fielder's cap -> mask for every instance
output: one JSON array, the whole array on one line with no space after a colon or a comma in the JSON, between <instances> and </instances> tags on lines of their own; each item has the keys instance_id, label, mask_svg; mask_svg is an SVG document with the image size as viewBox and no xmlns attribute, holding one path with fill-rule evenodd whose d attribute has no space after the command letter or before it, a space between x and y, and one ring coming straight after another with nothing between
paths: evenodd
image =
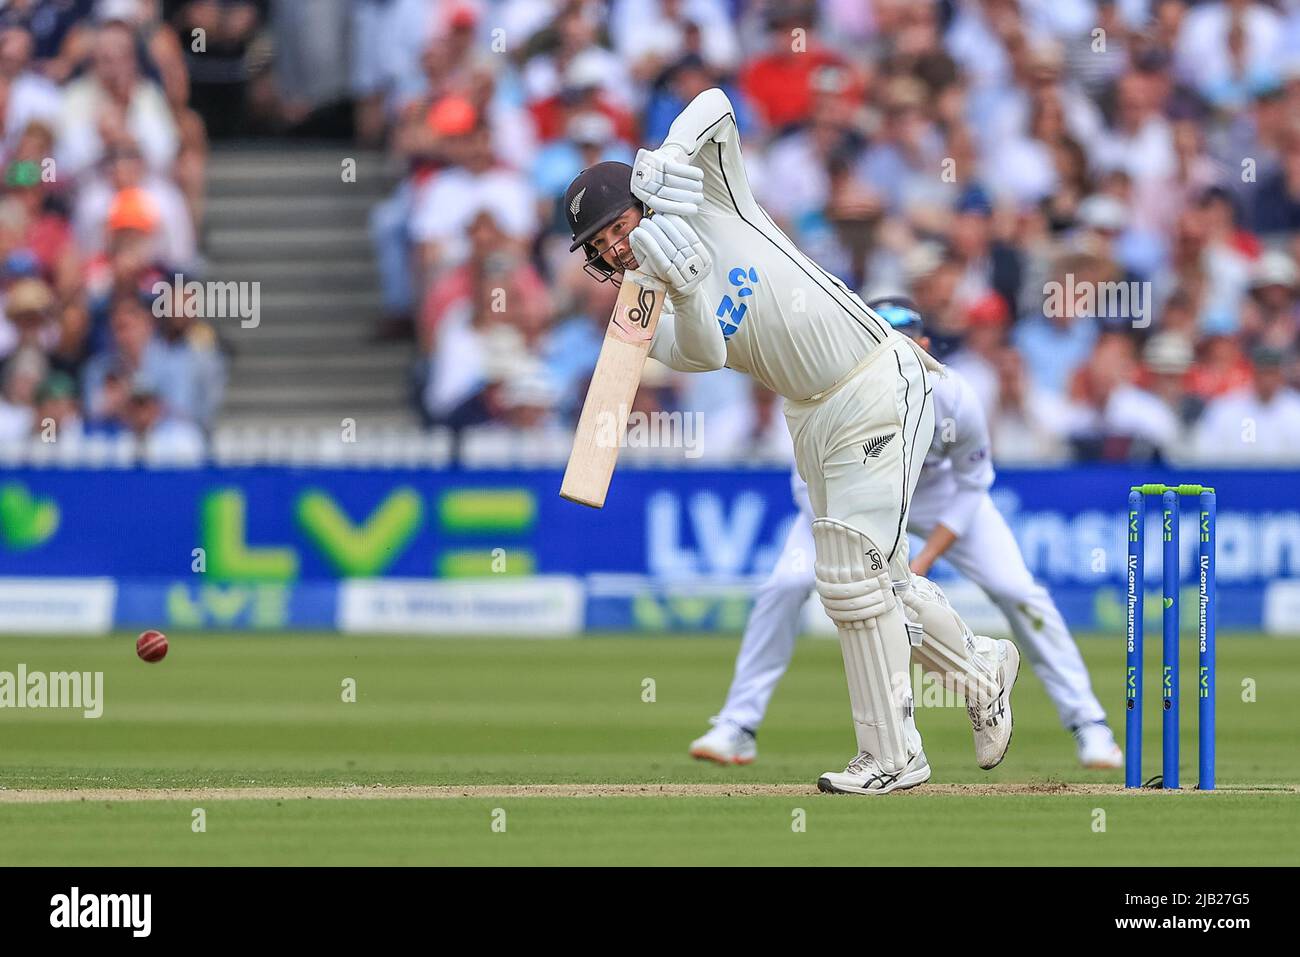
<instances>
[{"instance_id":1,"label":"fielder's cap","mask_svg":"<svg viewBox=\"0 0 1300 957\"><path fill-rule=\"evenodd\" d=\"M39 278L22 278L13 283L10 287L4 299L4 311L11 317L26 315L41 315L51 308L54 301L53 295L48 285Z\"/></svg>"},{"instance_id":2,"label":"fielder's cap","mask_svg":"<svg viewBox=\"0 0 1300 957\"><path fill-rule=\"evenodd\" d=\"M1147 343L1143 351L1143 361L1150 370L1158 374L1176 375L1186 372L1191 366L1194 360L1194 352L1191 344L1184 336L1171 332L1155 334Z\"/></svg>"},{"instance_id":3,"label":"fielder's cap","mask_svg":"<svg viewBox=\"0 0 1300 957\"><path fill-rule=\"evenodd\" d=\"M40 276L40 263L34 252L25 248L13 250L4 260L2 270L3 278L10 279Z\"/></svg>"},{"instance_id":4,"label":"fielder's cap","mask_svg":"<svg viewBox=\"0 0 1300 957\"><path fill-rule=\"evenodd\" d=\"M132 0L99 0L94 9L94 19L101 24L118 22L130 25L136 24L140 19L140 4Z\"/></svg>"},{"instance_id":5,"label":"fielder's cap","mask_svg":"<svg viewBox=\"0 0 1300 957\"><path fill-rule=\"evenodd\" d=\"M1262 345L1256 347L1251 353L1251 359L1256 368L1278 368L1284 365L1289 357L1283 349L1267 345Z\"/></svg>"},{"instance_id":6,"label":"fielder's cap","mask_svg":"<svg viewBox=\"0 0 1300 957\"><path fill-rule=\"evenodd\" d=\"M425 120L427 126L434 134L446 136L459 136L471 132L476 126L478 119L477 112L469 100L461 96L452 94L442 97L429 108Z\"/></svg>"},{"instance_id":7,"label":"fielder's cap","mask_svg":"<svg viewBox=\"0 0 1300 957\"><path fill-rule=\"evenodd\" d=\"M1115 197L1104 194L1094 194L1084 199L1080 204L1077 214L1079 221L1088 228L1112 232L1121 232L1127 227L1128 219L1127 211L1123 203Z\"/></svg>"},{"instance_id":8,"label":"fielder's cap","mask_svg":"<svg viewBox=\"0 0 1300 957\"><path fill-rule=\"evenodd\" d=\"M970 303L966 311L966 318L968 327L1005 326L1010 318L1010 311L1005 299L999 294L995 292L990 292Z\"/></svg>"},{"instance_id":9,"label":"fielder's cap","mask_svg":"<svg viewBox=\"0 0 1300 957\"><path fill-rule=\"evenodd\" d=\"M450 29L470 29L477 25L479 17L477 10L467 3L450 4L450 9L447 15L447 24Z\"/></svg>"},{"instance_id":10,"label":"fielder's cap","mask_svg":"<svg viewBox=\"0 0 1300 957\"><path fill-rule=\"evenodd\" d=\"M979 185L972 185L964 189L958 198L956 205L956 212L960 214L974 213L985 216L991 215L993 209L992 202L987 191Z\"/></svg>"},{"instance_id":11,"label":"fielder's cap","mask_svg":"<svg viewBox=\"0 0 1300 957\"><path fill-rule=\"evenodd\" d=\"M911 247L902 257L903 271L909 285L932 274L942 266L945 260L945 250L939 243L931 241L922 241Z\"/></svg>"},{"instance_id":12,"label":"fielder's cap","mask_svg":"<svg viewBox=\"0 0 1300 957\"><path fill-rule=\"evenodd\" d=\"M5 185L10 187L21 188L41 185L41 167L36 162L23 160L10 163L5 172Z\"/></svg>"},{"instance_id":13,"label":"fielder's cap","mask_svg":"<svg viewBox=\"0 0 1300 957\"><path fill-rule=\"evenodd\" d=\"M57 399L77 398L78 390L76 380L65 371L56 370L49 373L39 388L36 395L37 401L42 402Z\"/></svg>"},{"instance_id":14,"label":"fielder's cap","mask_svg":"<svg viewBox=\"0 0 1300 957\"><path fill-rule=\"evenodd\" d=\"M158 224L158 211L153 199L145 190L139 187L129 187L118 192L113 199L108 212L107 223L108 231L134 230L147 233L153 232Z\"/></svg>"},{"instance_id":15,"label":"fielder's cap","mask_svg":"<svg viewBox=\"0 0 1300 957\"><path fill-rule=\"evenodd\" d=\"M615 131L612 121L602 113L594 112L583 112L572 117L566 125L566 136L572 141L580 145L601 145L610 141L614 136Z\"/></svg>"},{"instance_id":16,"label":"fielder's cap","mask_svg":"<svg viewBox=\"0 0 1300 957\"><path fill-rule=\"evenodd\" d=\"M578 91L601 87L605 82L608 69L605 57L595 49L587 49L575 55L566 68L564 73L562 87L567 90Z\"/></svg>"},{"instance_id":17,"label":"fielder's cap","mask_svg":"<svg viewBox=\"0 0 1300 957\"><path fill-rule=\"evenodd\" d=\"M1255 264L1251 280L1251 288L1261 288L1276 285L1291 288L1297 286L1298 276L1296 264L1289 255L1280 250L1267 250Z\"/></svg>"},{"instance_id":18,"label":"fielder's cap","mask_svg":"<svg viewBox=\"0 0 1300 957\"><path fill-rule=\"evenodd\" d=\"M580 173L570 184L564 195L565 214L574 237L570 252L575 251L630 208L639 204L629 189L633 170L627 163L608 161L596 164Z\"/></svg>"}]
</instances>

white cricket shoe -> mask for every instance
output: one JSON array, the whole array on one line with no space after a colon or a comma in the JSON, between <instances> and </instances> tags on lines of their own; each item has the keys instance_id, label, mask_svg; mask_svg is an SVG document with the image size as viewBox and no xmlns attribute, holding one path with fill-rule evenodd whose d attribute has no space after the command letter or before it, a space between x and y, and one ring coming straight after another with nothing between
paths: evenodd
<instances>
[{"instance_id":1,"label":"white cricket shoe","mask_svg":"<svg viewBox=\"0 0 1300 957\"><path fill-rule=\"evenodd\" d=\"M756 740L753 733L729 721L715 721L714 728L691 743L689 752L691 757L724 765L748 765L757 758Z\"/></svg>"},{"instance_id":2,"label":"white cricket shoe","mask_svg":"<svg viewBox=\"0 0 1300 957\"><path fill-rule=\"evenodd\" d=\"M1105 723L1092 723L1081 726L1073 732L1077 743L1078 760L1082 766L1089 769L1108 770L1117 769L1123 766L1123 753L1115 740L1111 730Z\"/></svg>"},{"instance_id":3,"label":"white cricket shoe","mask_svg":"<svg viewBox=\"0 0 1300 957\"><path fill-rule=\"evenodd\" d=\"M972 722L976 755L979 766L986 770L994 768L1003 760L1013 734L1013 722L1010 696L1017 678L1020 664L1020 652L1012 641L1003 639L994 642L996 658L994 662L999 688L998 694L989 702L968 703L968 714Z\"/></svg>"},{"instance_id":4,"label":"white cricket shoe","mask_svg":"<svg viewBox=\"0 0 1300 957\"><path fill-rule=\"evenodd\" d=\"M931 770L924 751L917 751L909 760L901 771L892 773L884 771L874 757L866 752L860 752L849 764L843 772L826 772L818 778L817 786L820 791L830 793L876 795L911 788L926 782L931 778Z\"/></svg>"}]
</instances>

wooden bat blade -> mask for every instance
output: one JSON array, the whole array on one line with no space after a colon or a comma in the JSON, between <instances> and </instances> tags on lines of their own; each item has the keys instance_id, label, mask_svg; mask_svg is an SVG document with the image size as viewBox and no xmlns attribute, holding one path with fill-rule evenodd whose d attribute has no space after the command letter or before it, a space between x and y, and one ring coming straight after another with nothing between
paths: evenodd
<instances>
[{"instance_id":1,"label":"wooden bat blade","mask_svg":"<svg viewBox=\"0 0 1300 957\"><path fill-rule=\"evenodd\" d=\"M634 271L627 271L624 277L580 416L560 492L563 498L594 508L603 508L626 428L627 418L633 404L666 295L665 287L657 280Z\"/></svg>"}]
</instances>

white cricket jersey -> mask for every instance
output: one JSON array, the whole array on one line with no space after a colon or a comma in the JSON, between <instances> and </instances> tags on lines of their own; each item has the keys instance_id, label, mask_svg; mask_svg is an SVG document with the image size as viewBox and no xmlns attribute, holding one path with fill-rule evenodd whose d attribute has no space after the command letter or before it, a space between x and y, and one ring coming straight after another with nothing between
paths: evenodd
<instances>
[{"instance_id":1,"label":"white cricket jersey","mask_svg":"<svg viewBox=\"0 0 1300 957\"><path fill-rule=\"evenodd\" d=\"M990 440L986 419L980 401L969 383L948 366L944 375L932 377L935 414L934 435L912 500L914 509L936 515L938 521L960 537L966 533L994 479Z\"/></svg>"},{"instance_id":2,"label":"white cricket jersey","mask_svg":"<svg viewBox=\"0 0 1300 957\"><path fill-rule=\"evenodd\" d=\"M704 174L704 203L688 220L712 256L713 270L695 290L684 295L672 291L650 354L676 370L691 372L706 371L726 366L748 374L764 386L789 399L804 401L837 385L883 343L899 335L844 284L803 254L769 218L752 194L745 171L733 109L726 95L716 87L698 95L673 122L663 148L678 147Z\"/></svg>"}]
</instances>

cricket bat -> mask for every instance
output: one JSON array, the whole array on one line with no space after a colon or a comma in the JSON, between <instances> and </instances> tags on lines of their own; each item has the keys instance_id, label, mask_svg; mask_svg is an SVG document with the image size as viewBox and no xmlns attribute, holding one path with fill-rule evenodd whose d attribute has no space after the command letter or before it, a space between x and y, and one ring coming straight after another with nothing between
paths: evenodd
<instances>
[{"instance_id":1,"label":"cricket bat","mask_svg":"<svg viewBox=\"0 0 1300 957\"><path fill-rule=\"evenodd\" d=\"M627 419L637 392L647 355L662 311L666 289L661 281L629 269L625 274L580 416L560 492L562 498L595 508L603 507L627 426Z\"/></svg>"}]
</instances>

